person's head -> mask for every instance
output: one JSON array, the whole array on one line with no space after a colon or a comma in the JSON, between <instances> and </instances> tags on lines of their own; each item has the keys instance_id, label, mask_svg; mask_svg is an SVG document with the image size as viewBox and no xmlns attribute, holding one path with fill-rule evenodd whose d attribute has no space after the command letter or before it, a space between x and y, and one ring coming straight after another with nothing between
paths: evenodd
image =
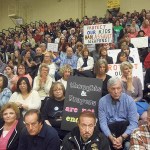
<instances>
[{"instance_id":1,"label":"person's head","mask_svg":"<svg viewBox=\"0 0 150 150\"><path fill-rule=\"evenodd\" d=\"M1 118L3 118L4 122L7 123L11 124L12 123L13 124L15 120L19 119L20 117L20 111L17 105L13 102L10 102L6 103L6 104L2 106L1 111Z\"/></svg>"},{"instance_id":2,"label":"person's head","mask_svg":"<svg viewBox=\"0 0 150 150\"><path fill-rule=\"evenodd\" d=\"M7 76L9 76L13 74L14 74L14 68L11 66L7 65L5 68L5 72Z\"/></svg>"},{"instance_id":3,"label":"person's head","mask_svg":"<svg viewBox=\"0 0 150 150\"><path fill-rule=\"evenodd\" d=\"M140 37L144 37L145 36L145 32L142 30L141 29L138 33L139 38Z\"/></svg>"},{"instance_id":4,"label":"person's head","mask_svg":"<svg viewBox=\"0 0 150 150\"><path fill-rule=\"evenodd\" d=\"M41 56L42 54L42 49L39 47L37 47L36 50L36 54L37 56Z\"/></svg>"},{"instance_id":5,"label":"person's head","mask_svg":"<svg viewBox=\"0 0 150 150\"><path fill-rule=\"evenodd\" d=\"M31 50L31 46L32 46L30 42L26 42L25 44L25 48L27 51Z\"/></svg>"},{"instance_id":6,"label":"person's head","mask_svg":"<svg viewBox=\"0 0 150 150\"><path fill-rule=\"evenodd\" d=\"M45 43L41 43L39 47L41 48L42 52L45 52L46 50L46 44Z\"/></svg>"},{"instance_id":7,"label":"person's head","mask_svg":"<svg viewBox=\"0 0 150 150\"><path fill-rule=\"evenodd\" d=\"M108 70L108 64L106 60L104 59L99 59L95 64L94 70L96 75L99 75L106 74Z\"/></svg>"},{"instance_id":8,"label":"person's head","mask_svg":"<svg viewBox=\"0 0 150 150\"><path fill-rule=\"evenodd\" d=\"M123 45L121 48L121 50L127 54L128 57L130 53L130 49L128 45Z\"/></svg>"},{"instance_id":9,"label":"person's head","mask_svg":"<svg viewBox=\"0 0 150 150\"><path fill-rule=\"evenodd\" d=\"M43 76L41 75L46 75L47 76L49 72L49 68L47 64L42 63L39 69L40 75Z\"/></svg>"},{"instance_id":10,"label":"person's head","mask_svg":"<svg viewBox=\"0 0 150 150\"><path fill-rule=\"evenodd\" d=\"M122 62L120 66L120 68L122 75L126 77L131 74L132 74L132 71L133 67L131 63L124 61L126 62Z\"/></svg>"},{"instance_id":11,"label":"person's head","mask_svg":"<svg viewBox=\"0 0 150 150\"><path fill-rule=\"evenodd\" d=\"M127 61L128 57L126 53L122 51L120 53L119 51L117 58L117 63L116 61L117 64L121 63L125 61Z\"/></svg>"},{"instance_id":12,"label":"person's head","mask_svg":"<svg viewBox=\"0 0 150 150\"><path fill-rule=\"evenodd\" d=\"M38 135L40 132L42 128L43 124L43 122L41 114L39 110L35 109L31 109L27 111L24 116L24 122L26 127L29 134L29 135L34 136Z\"/></svg>"},{"instance_id":13,"label":"person's head","mask_svg":"<svg viewBox=\"0 0 150 150\"><path fill-rule=\"evenodd\" d=\"M61 67L59 72L63 79L67 81L70 76L73 75L73 70L69 64L67 64Z\"/></svg>"},{"instance_id":14,"label":"person's head","mask_svg":"<svg viewBox=\"0 0 150 150\"><path fill-rule=\"evenodd\" d=\"M103 56L101 57L105 56L103 57L107 56L107 49L105 47L100 47L99 49L99 53L100 57Z\"/></svg>"},{"instance_id":15,"label":"person's head","mask_svg":"<svg viewBox=\"0 0 150 150\"><path fill-rule=\"evenodd\" d=\"M66 50L66 54L68 57L72 57L73 53L73 49L70 47L69 46Z\"/></svg>"},{"instance_id":16,"label":"person's head","mask_svg":"<svg viewBox=\"0 0 150 150\"><path fill-rule=\"evenodd\" d=\"M18 81L17 82L17 90L15 90L19 93L25 92L30 93L31 89L31 86L27 77L20 77Z\"/></svg>"},{"instance_id":17,"label":"person's head","mask_svg":"<svg viewBox=\"0 0 150 150\"><path fill-rule=\"evenodd\" d=\"M2 74L0 74L0 89L2 93L2 90L8 86L8 80L6 76Z\"/></svg>"},{"instance_id":18,"label":"person's head","mask_svg":"<svg viewBox=\"0 0 150 150\"><path fill-rule=\"evenodd\" d=\"M31 58L30 57L31 52L30 51L26 51L25 53L25 57L27 58Z\"/></svg>"},{"instance_id":19,"label":"person's head","mask_svg":"<svg viewBox=\"0 0 150 150\"><path fill-rule=\"evenodd\" d=\"M113 77L109 79L107 83L107 87L108 91L112 98L112 99L117 100L120 98L122 90L122 86L121 79L120 79L117 77Z\"/></svg>"},{"instance_id":20,"label":"person's head","mask_svg":"<svg viewBox=\"0 0 150 150\"><path fill-rule=\"evenodd\" d=\"M20 76L27 74L26 68L24 64L19 64L17 68L17 75Z\"/></svg>"},{"instance_id":21,"label":"person's head","mask_svg":"<svg viewBox=\"0 0 150 150\"><path fill-rule=\"evenodd\" d=\"M93 135L95 126L96 126L96 118L94 113L90 111L83 111L85 112L81 112L78 119L78 125L80 133L80 135L82 138L85 143L92 135Z\"/></svg>"},{"instance_id":22,"label":"person's head","mask_svg":"<svg viewBox=\"0 0 150 150\"><path fill-rule=\"evenodd\" d=\"M150 126L150 106L147 111L147 121L149 128Z\"/></svg>"},{"instance_id":23,"label":"person's head","mask_svg":"<svg viewBox=\"0 0 150 150\"><path fill-rule=\"evenodd\" d=\"M65 89L64 85L60 82L54 82L51 87L50 89L49 96L53 98L54 99L58 100L59 101L63 100L65 95Z\"/></svg>"},{"instance_id":24,"label":"person's head","mask_svg":"<svg viewBox=\"0 0 150 150\"><path fill-rule=\"evenodd\" d=\"M46 52L44 55L43 63L51 63L51 56L50 52Z\"/></svg>"},{"instance_id":25,"label":"person's head","mask_svg":"<svg viewBox=\"0 0 150 150\"><path fill-rule=\"evenodd\" d=\"M83 44L81 42L77 42L76 45L76 47L80 52L83 48Z\"/></svg>"},{"instance_id":26,"label":"person's head","mask_svg":"<svg viewBox=\"0 0 150 150\"><path fill-rule=\"evenodd\" d=\"M65 43L65 36L61 36L60 38L60 42L61 44Z\"/></svg>"},{"instance_id":27,"label":"person's head","mask_svg":"<svg viewBox=\"0 0 150 150\"><path fill-rule=\"evenodd\" d=\"M71 44L75 44L77 39L76 38L74 35L71 39Z\"/></svg>"},{"instance_id":28,"label":"person's head","mask_svg":"<svg viewBox=\"0 0 150 150\"><path fill-rule=\"evenodd\" d=\"M14 53L15 58L16 58L20 57L20 53L19 50L15 50Z\"/></svg>"},{"instance_id":29,"label":"person's head","mask_svg":"<svg viewBox=\"0 0 150 150\"><path fill-rule=\"evenodd\" d=\"M86 47L85 48L84 47L82 51L81 54L82 52L82 57L87 58L89 55L89 51Z\"/></svg>"}]
</instances>

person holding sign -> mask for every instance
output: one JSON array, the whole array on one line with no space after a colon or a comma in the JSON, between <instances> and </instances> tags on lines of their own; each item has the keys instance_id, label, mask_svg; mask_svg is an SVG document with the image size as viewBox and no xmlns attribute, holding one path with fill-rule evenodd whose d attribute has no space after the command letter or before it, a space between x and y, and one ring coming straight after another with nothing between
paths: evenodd
<instances>
[{"instance_id":1,"label":"person holding sign","mask_svg":"<svg viewBox=\"0 0 150 150\"><path fill-rule=\"evenodd\" d=\"M77 124L78 126L74 128L71 132L67 134L62 143L62 150L71 150L75 149L80 150L93 150L91 149L99 150L109 150L109 143L106 137L96 129L96 118L94 113L90 111L84 111L79 115L78 124Z\"/></svg>"},{"instance_id":2,"label":"person holding sign","mask_svg":"<svg viewBox=\"0 0 150 150\"><path fill-rule=\"evenodd\" d=\"M50 89L49 96L44 99L45 102L46 100L46 102L42 110L42 115L43 121L44 119L46 123L50 125L56 129L61 140L62 139L63 139L66 134L67 133L69 132L60 129L62 118L62 113L64 104L65 96L65 89L62 83L60 82L56 82L54 83L53 83Z\"/></svg>"},{"instance_id":3,"label":"person holding sign","mask_svg":"<svg viewBox=\"0 0 150 150\"><path fill-rule=\"evenodd\" d=\"M123 91L123 92L127 93L129 95L133 98L137 105L137 110L140 116L140 119L145 122L147 119L147 112L145 109L145 111L143 110L141 111L138 106L140 102L141 102L143 97L142 84L139 78L137 77L133 77L132 74L133 65L128 62L124 62L120 65L120 69L122 74L121 81L122 79Z\"/></svg>"},{"instance_id":4,"label":"person holding sign","mask_svg":"<svg viewBox=\"0 0 150 150\"><path fill-rule=\"evenodd\" d=\"M129 140L130 136L134 129L138 127L137 112L136 104L135 103L132 97L128 96L126 93L122 93L122 84L121 80L117 77L113 77L108 80L107 87L109 92L110 93L104 96L99 100L98 113L100 125L100 127L102 131L108 138L110 140L111 148L113 150L127 148L125 149L129 149Z\"/></svg>"}]
</instances>

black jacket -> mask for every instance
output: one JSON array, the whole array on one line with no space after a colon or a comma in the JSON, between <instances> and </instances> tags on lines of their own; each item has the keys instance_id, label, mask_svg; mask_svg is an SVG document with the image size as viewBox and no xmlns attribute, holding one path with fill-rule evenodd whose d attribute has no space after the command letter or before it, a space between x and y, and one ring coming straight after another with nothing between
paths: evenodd
<instances>
[{"instance_id":1,"label":"black jacket","mask_svg":"<svg viewBox=\"0 0 150 150\"><path fill-rule=\"evenodd\" d=\"M71 132L67 134L62 143L62 150L82 150L83 148L83 146L85 146L85 150L109 150L109 143L107 138L101 133L95 129L93 134L91 138L85 143L82 142L80 135L79 128L77 127L75 127Z\"/></svg>"},{"instance_id":2,"label":"black jacket","mask_svg":"<svg viewBox=\"0 0 150 150\"><path fill-rule=\"evenodd\" d=\"M22 129L23 129L24 125L22 121L18 121L18 123L15 129L10 137L10 138L7 145L7 150L17 150L19 141L19 137ZM0 137L2 135L4 122L1 122L0 125Z\"/></svg>"}]
</instances>

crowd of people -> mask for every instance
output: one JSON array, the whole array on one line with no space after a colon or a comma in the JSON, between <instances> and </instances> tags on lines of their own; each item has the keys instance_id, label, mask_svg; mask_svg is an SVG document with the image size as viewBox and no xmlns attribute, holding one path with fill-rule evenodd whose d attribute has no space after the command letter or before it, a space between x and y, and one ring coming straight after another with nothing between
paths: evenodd
<instances>
[{"instance_id":1,"label":"crowd of people","mask_svg":"<svg viewBox=\"0 0 150 150\"><path fill-rule=\"evenodd\" d=\"M148 36L150 40L150 12L143 9L141 12L134 11L133 13L128 12L124 14L120 12L114 13L108 12L104 18L98 18L96 15L89 19L86 15L81 21L77 18L75 22L73 19L63 21L60 19L56 22L48 23L44 22L40 22L38 26L33 24L20 27L20 30L12 30L9 34L2 33L0 36L0 109L1 113L0 124L0 149L5 150L59 150L60 148L64 150L78 149L87 150L95 149L104 150L114 150L119 149L126 150L150 149L150 107L148 110L150 99L150 60L149 47L138 48L138 55L143 68L146 72L144 79L144 89L142 89L142 82L138 77L134 77L132 73L133 65L135 61L130 55L130 48L135 48L129 39ZM67 82L70 76L74 76L99 79L103 81L102 90L102 96L99 101L98 110L98 115L88 111L82 112L78 118L77 127L70 132L61 129L61 124L65 99L65 92L67 88ZM86 45L84 43L84 33L83 29L84 25L106 24L113 23L113 43L105 43ZM108 64L120 64L121 78L109 76L107 73L109 69ZM116 62L109 56L107 50L122 49L118 54ZM48 43L54 43L58 44L58 51L48 50L47 47ZM147 104L146 108L139 110L138 104L142 103Z\"/></svg>"}]
</instances>

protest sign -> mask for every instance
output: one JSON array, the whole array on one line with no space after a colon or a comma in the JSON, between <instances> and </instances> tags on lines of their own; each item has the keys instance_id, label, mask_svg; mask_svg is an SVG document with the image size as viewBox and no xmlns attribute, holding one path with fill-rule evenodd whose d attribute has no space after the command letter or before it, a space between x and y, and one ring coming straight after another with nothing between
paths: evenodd
<instances>
[{"instance_id":1,"label":"protest sign","mask_svg":"<svg viewBox=\"0 0 150 150\"><path fill-rule=\"evenodd\" d=\"M140 48L148 47L148 37L138 37L136 38L131 38L131 43L135 46L133 47Z\"/></svg>"},{"instance_id":2,"label":"protest sign","mask_svg":"<svg viewBox=\"0 0 150 150\"><path fill-rule=\"evenodd\" d=\"M139 78L142 84L142 88L144 88L144 81L143 76L142 63L132 63L133 66L132 75ZM109 64L108 66L109 70L108 70L107 74L113 77L114 76L121 77L122 75L120 69L120 64Z\"/></svg>"},{"instance_id":3,"label":"protest sign","mask_svg":"<svg viewBox=\"0 0 150 150\"><path fill-rule=\"evenodd\" d=\"M112 24L98 24L94 25L88 25L84 26L84 44L91 44L106 43L112 43Z\"/></svg>"},{"instance_id":4,"label":"protest sign","mask_svg":"<svg viewBox=\"0 0 150 150\"><path fill-rule=\"evenodd\" d=\"M107 9L119 8L120 6L120 0L108 0L107 3Z\"/></svg>"},{"instance_id":5,"label":"protest sign","mask_svg":"<svg viewBox=\"0 0 150 150\"><path fill-rule=\"evenodd\" d=\"M136 63L140 63L139 54L137 48L130 48L130 55L129 56L133 58L135 64ZM116 63L118 54L121 50L122 49L115 49L113 50L108 50L107 52L108 56L112 57L113 59L113 63Z\"/></svg>"},{"instance_id":6,"label":"protest sign","mask_svg":"<svg viewBox=\"0 0 150 150\"><path fill-rule=\"evenodd\" d=\"M99 99L101 98L102 88L102 80L94 78L89 78L73 76L69 78L69 81L67 81L67 88L66 92L64 105L62 122L61 125L61 129L70 131L75 127L80 113L86 110L94 112L97 117L98 112L97 111Z\"/></svg>"},{"instance_id":7,"label":"protest sign","mask_svg":"<svg viewBox=\"0 0 150 150\"><path fill-rule=\"evenodd\" d=\"M48 43L47 46L47 50L50 51L54 52L58 52L58 44L56 43Z\"/></svg>"}]
</instances>

